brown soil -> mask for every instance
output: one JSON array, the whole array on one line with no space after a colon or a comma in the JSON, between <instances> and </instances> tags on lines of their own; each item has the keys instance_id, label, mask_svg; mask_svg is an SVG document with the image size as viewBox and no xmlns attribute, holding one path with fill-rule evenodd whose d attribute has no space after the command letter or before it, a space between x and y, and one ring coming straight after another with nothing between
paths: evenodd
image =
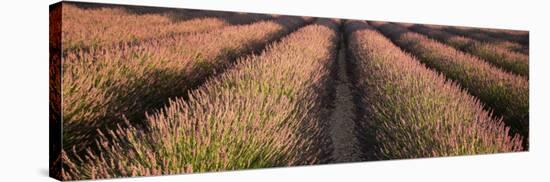
<instances>
[{"instance_id":1,"label":"brown soil","mask_svg":"<svg viewBox=\"0 0 550 182\"><path fill-rule=\"evenodd\" d=\"M330 131L332 140L333 148L334 149L332 154L333 162L337 163L346 162L355 162L360 161L360 151L357 146L358 142L354 134L355 126L354 121L356 117L356 109L353 100L353 96L350 88L351 86L347 71L345 49L344 41L341 41L336 68L337 68L335 82L334 107L329 119L330 123Z\"/></svg>"}]
</instances>

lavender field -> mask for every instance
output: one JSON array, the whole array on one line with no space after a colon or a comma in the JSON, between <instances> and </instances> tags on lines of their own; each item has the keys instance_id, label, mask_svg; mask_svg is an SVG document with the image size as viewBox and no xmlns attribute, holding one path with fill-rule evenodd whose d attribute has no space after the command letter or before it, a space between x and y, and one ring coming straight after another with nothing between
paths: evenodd
<instances>
[{"instance_id":1,"label":"lavender field","mask_svg":"<svg viewBox=\"0 0 550 182\"><path fill-rule=\"evenodd\" d=\"M388 22L229 12L63 2L50 6L50 176L62 180L103 179L108 178L175 174L367 161L454 156L529 151L529 32L525 31Z\"/></svg>"}]
</instances>

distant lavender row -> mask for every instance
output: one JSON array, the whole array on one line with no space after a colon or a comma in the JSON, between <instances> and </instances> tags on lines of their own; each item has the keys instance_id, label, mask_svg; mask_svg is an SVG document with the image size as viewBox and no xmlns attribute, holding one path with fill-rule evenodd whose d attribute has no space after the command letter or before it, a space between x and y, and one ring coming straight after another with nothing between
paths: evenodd
<instances>
[{"instance_id":1,"label":"distant lavender row","mask_svg":"<svg viewBox=\"0 0 550 182\"><path fill-rule=\"evenodd\" d=\"M263 21L248 25L230 26L210 33L159 39L138 45L92 49L88 51L77 51L68 53L63 61L63 77L62 81L64 134L63 138L64 148L68 150L75 145L79 151L85 148L92 139L97 129L105 129L114 127L124 116L133 121L138 121L145 116L145 112L161 107L171 98L177 96L185 96L189 90L199 85L207 78L231 64L231 61L242 55L262 48L268 43L284 36L305 23L302 17L280 17L272 21Z\"/></svg>"},{"instance_id":2,"label":"distant lavender row","mask_svg":"<svg viewBox=\"0 0 550 182\"><path fill-rule=\"evenodd\" d=\"M409 26L409 29L425 35L431 38L438 40L451 46L457 49L459 49L472 54L487 61L496 66L508 71L527 77L529 76L529 56L507 50L491 43L477 41L466 37L458 36L422 25L416 24L417 25Z\"/></svg>"},{"instance_id":3,"label":"distant lavender row","mask_svg":"<svg viewBox=\"0 0 550 182\"><path fill-rule=\"evenodd\" d=\"M478 32L483 33L496 38L501 39L517 42L527 46L529 45L529 32L527 31L507 30L494 29L480 28L473 28L471 32Z\"/></svg>"},{"instance_id":4,"label":"distant lavender row","mask_svg":"<svg viewBox=\"0 0 550 182\"><path fill-rule=\"evenodd\" d=\"M452 82L447 81L445 77L430 70L413 58L402 51L374 29L362 21L350 21L345 26L349 41L349 48L355 61L357 76L362 79L358 82L359 91L363 98L362 102L367 109L364 121L360 122L366 132L361 135L370 135L374 141L371 145L374 153L378 159L395 159L446 156L463 155L518 151L522 149L520 137L508 137L508 129L501 120L494 120L488 112L484 111L479 101Z\"/></svg>"},{"instance_id":5,"label":"distant lavender row","mask_svg":"<svg viewBox=\"0 0 550 182\"><path fill-rule=\"evenodd\" d=\"M490 30L486 29L485 30L481 29L463 27L441 26L440 28L445 31L459 35L469 37L485 42L489 42L502 46L500 47L505 47L513 51L520 52L524 54L528 54L529 50L528 39L528 32L520 33L520 36L527 36L525 37L518 37L517 35L510 37L505 34L499 33L501 34L495 32L503 32L501 31L507 32L504 30L492 30L496 33L490 33ZM516 34L515 32L511 34Z\"/></svg>"},{"instance_id":6,"label":"distant lavender row","mask_svg":"<svg viewBox=\"0 0 550 182\"><path fill-rule=\"evenodd\" d=\"M307 26L290 35L279 42L271 46L259 56L251 56L240 61L235 68L208 82L199 89L192 92L188 101L176 99L159 112L148 116L145 131L132 127L123 127L107 133L98 144L100 153L89 152L81 166L77 165L67 159L67 166L64 170L64 176L68 179L93 179L129 176L155 175L257 168L280 166L288 166L319 163L321 150L326 147L328 138L322 130L321 116L322 108L318 101L327 94L324 85L330 72L329 64L334 58L338 41L336 21L328 20L319 20L315 24Z\"/></svg>"},{"instance_id":7,"label":"distant lavender row","mask_svg":"<svg viewBox=\"0 0 550 182\"><path fill-rule=\"evenodd\" d=\"M419 34L411 32L399 25L379 22L373 22L371 23L394 41L397 45L410 52L416 56L429 67L433 68L443 73L446 77L456 81L464 88L468 90L472 95L476 96L497 114L504 117L505 122L510 126L513 132L522 134L526 143L529 132L529 95L528 80L520 76L508 73L490 65L486 62L477 58L452 48Z\"/></svg>"},{"instance_id":8,"label":"distant lavender row","mask_svg":"<svg viewBox=\"0 0 550 182\"><path fill-rule=\"evenodd\" d=\"M82 9L70 4L63 4L63 50L69 50L100 47L114 45L118 43L127 43L136 42L144 39L148 39L185 33L194 33L208 31L228 26L234 24L245 24L264 19L271 18L269 15L231 13L224 13L225 16L217 15L207 11L193 11L189 10L169 11L162 13L138 14L129 12L123 8Z\"/></svg>"}]
</instances>

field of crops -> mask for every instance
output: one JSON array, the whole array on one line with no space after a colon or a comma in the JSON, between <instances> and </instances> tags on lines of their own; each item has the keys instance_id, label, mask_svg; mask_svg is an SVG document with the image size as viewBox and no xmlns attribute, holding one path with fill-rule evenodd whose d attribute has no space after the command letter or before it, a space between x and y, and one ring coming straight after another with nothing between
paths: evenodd
<instances>
[{"instance_id":1,"label":"field of crops","mask_svg":"<svg viewBox=\"0 0 550 182\"><path fill-rule=\"evenodd\" d=\"M364 161L482 154L527 151L529 146L529 33L524 31L505 30L291 16L125 6L64 3L50 8L50 142L50 175L66 180L158 175Z\"/></svg>"}]
</instances>

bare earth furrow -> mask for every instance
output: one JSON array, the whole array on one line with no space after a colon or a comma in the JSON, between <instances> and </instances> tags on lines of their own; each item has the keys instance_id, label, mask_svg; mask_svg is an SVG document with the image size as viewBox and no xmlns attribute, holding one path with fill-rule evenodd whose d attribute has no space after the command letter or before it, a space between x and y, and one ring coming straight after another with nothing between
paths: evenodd
<instances>
[{"instance_id":1,"label":"bare earth furrow","mask_svg":"<svg viewBox=\"0 0 550 182\"><path fill-rule=\"evenodd\" d=\"M332 154L333 162L339 163L344 162L352 162L359 161L360 151L359 153L357 138L354 133L355 129L356 111L355 104L353 101L353 97L351 84L349 80L347 67L348 62L346 58L346 46L343 37L341 39L336 65L333 69L337 69L336 74L335 83L330 87L334 87L333 109L329 119L331 131L330 132L332 139L333 150Z\"/></svg>"}]
</instances>

